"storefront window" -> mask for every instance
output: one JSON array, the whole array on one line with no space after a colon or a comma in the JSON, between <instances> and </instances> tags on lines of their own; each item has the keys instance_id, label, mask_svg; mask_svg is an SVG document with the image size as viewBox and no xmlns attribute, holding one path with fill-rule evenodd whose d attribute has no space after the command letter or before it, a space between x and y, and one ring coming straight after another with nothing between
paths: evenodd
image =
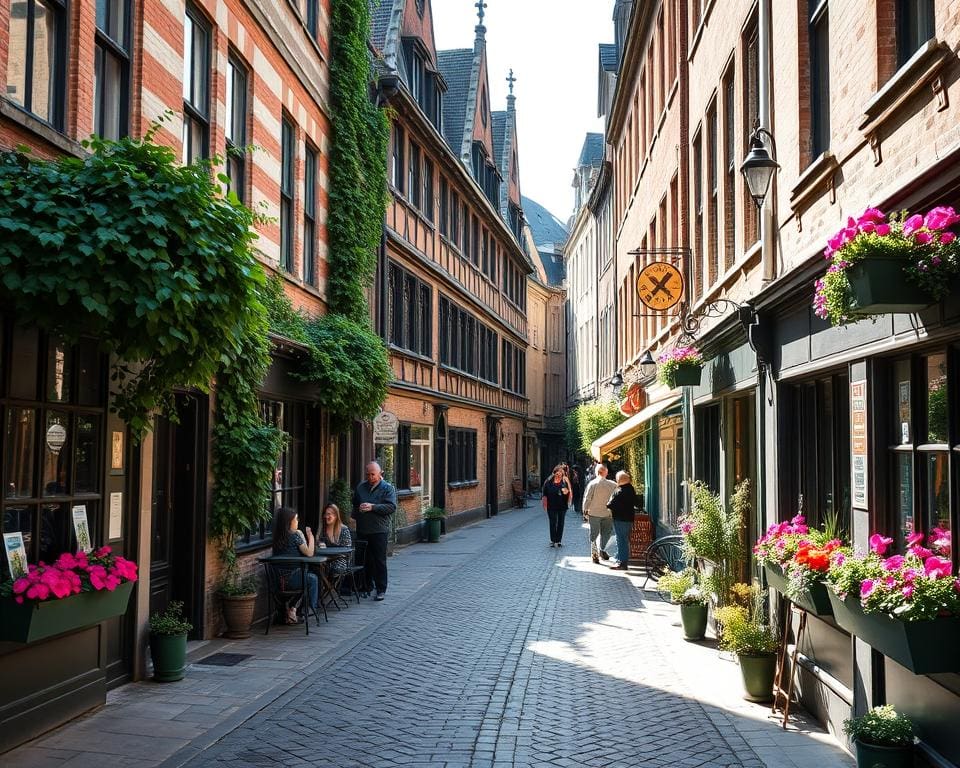
<instances>
[{"instance_id":1,"label":"storefront window","mask_svg":"<svg viewBox=\"0 0 960 768\"><path fill-rule=\"evenodd\" d=\"M383 444L377 446L377 460L383 471L384 478L399 490L417 492L429 498L431 483L430 463L432 450L431 433L430 427L407 424L400 424L398 431L398 443L389 445Z\"/></svg>"},{"instance_id":2,"label":"storefront window","mask_svg":"<svg viewBox=\"0 0 960 768\"><path fill-rule=\"evenodd\" d=\"M924 368L926 376L925 386L926 406L926 443L935 444L946 444L948 440L947 427L948 410L946 360L945 354L937 354L926 357Z\"/></svg>"},{"instance_id":3,"label":"storefront window","mask_svg":"<svg viewBox=\"0 0 960 768\"><path fill-rule=\"evenodd\" d=\"M912 455L908 453L897 453L894 460L895 466L894 476L896 484L895 490L897 527L897 544L902 552L906 539L913 533L913 484Z\"/></svg>"}]
</instances>

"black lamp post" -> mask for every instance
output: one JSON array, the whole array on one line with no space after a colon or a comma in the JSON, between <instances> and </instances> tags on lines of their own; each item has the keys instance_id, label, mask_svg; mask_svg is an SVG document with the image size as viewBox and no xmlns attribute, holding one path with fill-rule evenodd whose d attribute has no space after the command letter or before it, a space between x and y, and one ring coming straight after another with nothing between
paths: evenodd
<instances>
[{"instance_id":1,"label":"black lamp post","mask_svg":"<svg viewBox=\"0 0 960 768\"><path fill-rule=\"evenodd\" d=\"M750 194L758 208L762 208L773 175L780 167L767 151L763 136L768 137L775 156L776 152L775 142L771 133L765 129L757 126L751 136L750 151L741 166L741 172L745 179Z\"/></svg>"},{"instance_id":2,"label":"black lamp post","mask_svg":"<svg viewBox=\"0 0 960 768\"><path fill-rule=\"evenodd\" d=\"M609 384L612 388L616 389L622 386L624 382L621 372L617 370L609 382Z\"/></svg>"}]
</instances>

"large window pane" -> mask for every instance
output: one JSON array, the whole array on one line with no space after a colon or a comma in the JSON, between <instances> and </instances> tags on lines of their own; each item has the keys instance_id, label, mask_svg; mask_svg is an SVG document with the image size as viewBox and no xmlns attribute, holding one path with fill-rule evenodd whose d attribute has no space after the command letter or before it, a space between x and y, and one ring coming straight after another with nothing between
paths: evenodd
<instances>
[{"instance_id":1,"label":"large window pane","mask_svg":"<svg viewBox=\"0 0 960 768\"><path fill-rule=\"evenodd\" d=\"M76 422L75 458L74 469L73 492L77 494L96 493L99 486L98 477L100 450L100 417L79 415Z\"/></svg>"},{"instance_id":2,"label":"large window pane","mask_svg":"<svg viewBox=\"0 0 960 768\"><path fill-rule=\"evenodd\" d=\"M926 473L926 491L925 508L926 524L923 531L930 533L936 528L943 530L950 530L949 475L949 452L937 452L925 455Z\"/></svg>"},{"instance_id":3,"label":"large window pane","mask_svg":"<svg viewBox=\"0 0 960 768\"><path fill-rule=\"evenodd\" d=\"M97 26L99 30L108 36L119 46L126 48L127 10L128 0L97 0Z\"/></svg>"},{"instance_id":4,"label":"large window pane","mask_svg":"<svg viewBox=\"0 0 960 768\"><path fill-rule=\"evenodd\" d=\"M895 510L897 518L897 546L902 552L908 536L913 533L913 481L912 454L906 453L897 453L894 460L895 472L895 495L896 503Z\"/></svg>"},{"instance_id":5,"label":"large window pane","mask_svg":"<svg viewBox=\"0 0 960 768\"><path fill-rule=\"evenodd\" d=\"M895 406L893 417L893 443L905 445L913 443L912 420L910 360L901 360L894 363L893 368L893 391Z\"/></svg>"},{"instance_id":6,"label":"large window pane","mask_svg":"<svg viewBox=\"0 0 960 768\"><path fill-rule=\"evenodd\" d=\"M5 464L4 469L4 497L9 498L28 498L34 495L33 485L37 411L31 408L23 408L12 406L7 409L7 414L4 441Z\"/></svg>"},{"instance_id":7,"label":"large window pane","mask_svg":"<svg viewBox=\"0 0 960 768\"><path fill-rule=\"evenodd\" d=\"M24 0L14 0L10 3L9 42L9 55L7 63L6 97L13 102L23 107L27 107L26 96L26 82L27 74L26 67L28 2Z\"/></svg>"},{"instance_id":8,"label":"large window pane","mask_svg":"<svg viewBox=\"0 0 960 768\"><path fill-rule=\"evenodd\" d=\"M52 124L55 120L55 105L57 81L57 44L58 40L57 17L55 11L42 2L36 2L32 44L33 54L32 89L30 111Z\"/></svg>"},{"instance_id":9,"label":"large window pane","mask_svg":"<svg viewBox=\"0 0 960 768\"><path fill-rule=\"evenodd\" d=\"M63 496L69 494L69 469L72 438L70 421L66 413L59 411L50 411L46 415L43 452L42 477L42 495L47 496Z\"/></svg>"},{"instance_id":10,"label":"large window pane","mask_svg":"<svg viewBox=\"0 0 960 768\"><path fill-rule=\"evenodd\" d=\"M82 405L101 405L102 388L101 367L102 358L95 341L85 340L80 342L77 353L78 377L78 402Z\"/></svg>"},{"instance_id":11,"label":"large window pane","mask_svg":"<svg viewBox=\"0 0 960 768\"><path fill-rule=\"evenodd\" d=\"M69 502L59 504L46 504L41 506L40 511L39 540L39 548L38 559L46 562L53 562L63 551L76 552L78 548L73 530L72 516ZM88 524L92 519L88 506L87 514Z\"/></svg>"},{"instance_id":12,"label":"large window pane","mask_svg":"<svg viewBox=\"0 0 960 768\"><path fill-rule=\"evenodd\" d=\"M72 349L62 341L56 340L51 340L48 347L47 364L47 375L46 396L48 401L59 402L69 402L71 398L70 383L73 361Z\"/></svg>"},{"instance_id":13,"label":"large window pane","mask_svg":"<svg viewBox=\"0 0 960 768\"><path fill-rule=\"evenodd\" d=\"M24 328L16 325L13 332L11 355L11 367L10 396L18 399L34 400L37 396L37 382L39 333L36 328Z\"/></svg>"},{"instance_id":14,"label":"large window pane","mask_svg":"<svg viewBox=\"0 0 960 768\"><path fill-rule=\"evenodd\" d=\"M925 358L926 385L927 423L926 443L945 444L948 439L947 417L948 413L948 396L946 358L946 354L937 354Z\"/></svg>"}]
</instances>

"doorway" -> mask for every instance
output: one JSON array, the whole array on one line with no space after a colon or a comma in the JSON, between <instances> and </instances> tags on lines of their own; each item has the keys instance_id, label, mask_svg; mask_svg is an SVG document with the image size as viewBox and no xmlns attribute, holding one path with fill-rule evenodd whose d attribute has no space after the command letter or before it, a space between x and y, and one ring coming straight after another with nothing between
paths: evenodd
<instances>
[{"instance_id":1,"label":"doorway","mask_svg":"<svg viewBox=\"0 0 960 768\"><path fill-rule=\"evenodd\" d=\"M163 609L171 600L183 601L185 615L194 627L191 638L203 637L203 560L205 549L206 510L204 502L206 469L202 447L206 444L207 398L192 394L176 394L177 423L164 418L158 418L154 436L154 474L152 494L150 590L150 614Z\"/></svg>"},{"instance_id":2,"label":"doorway","mask_svg":"<svg viewBox=\"0 0 960 768\"><path fill-rule=\"evenodd\" d=\"M498 515L498 449L499 441L498 437L500 417L487 416L487 463L486 480L487 486L486 501L488 517Z\"/></svg>"},{"instance_id":3,"label":"doorway","mask_svg":"<svg viewBox=\"0 0 960 768\"><path fill-rule=\"evenodd\" d=\"M446 442L446 421L445 412L441 411L437 416L435 429L434 458L433 504L440 508L445 508L446 474L446 459L447 455Z\"/></svg>"}]
</instances>

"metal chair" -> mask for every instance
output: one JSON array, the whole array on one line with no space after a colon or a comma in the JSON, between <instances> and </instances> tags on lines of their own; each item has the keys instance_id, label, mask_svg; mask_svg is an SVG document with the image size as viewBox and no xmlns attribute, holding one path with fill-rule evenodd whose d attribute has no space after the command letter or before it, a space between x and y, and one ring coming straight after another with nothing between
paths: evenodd
<instances>
[{"instance_id":1,"label":"metal chair","mask_svg":"<svg viewBox=\"0 0 960 768\"><path fill-rule=\"evenodd\" d=\"M268 593L268 617L265 634L269 633L270 627L277 615L278 608L282 608L284 616L292 605L302 603L306 588L302 587L291 588L286 584L289 577L290 566L282 567L263 561ZM315 608L306 604L303 610L306 634L309 635L309 620L311 611L319 628L319 611ZM305 567L302 572L302 578L306 580L307 572ZM324 614L326 619L326 612L324 608Z\"/></svg>"},{"instance_id":2,"label":"metal chair","mask_svg":"<svg viewBox=\"0 0 960 768\"><path fill-rule=\"evenodd\" d=\"M350 556L350 562L346 572L341 575L337 584L337 589L349 579L350 591L359 605L361 592L369 592L365 580L365 564L367 541L357 538L354 542L354 549ZM361 584L364 588L360 588Z\"/></svg>"}]
</instances>

